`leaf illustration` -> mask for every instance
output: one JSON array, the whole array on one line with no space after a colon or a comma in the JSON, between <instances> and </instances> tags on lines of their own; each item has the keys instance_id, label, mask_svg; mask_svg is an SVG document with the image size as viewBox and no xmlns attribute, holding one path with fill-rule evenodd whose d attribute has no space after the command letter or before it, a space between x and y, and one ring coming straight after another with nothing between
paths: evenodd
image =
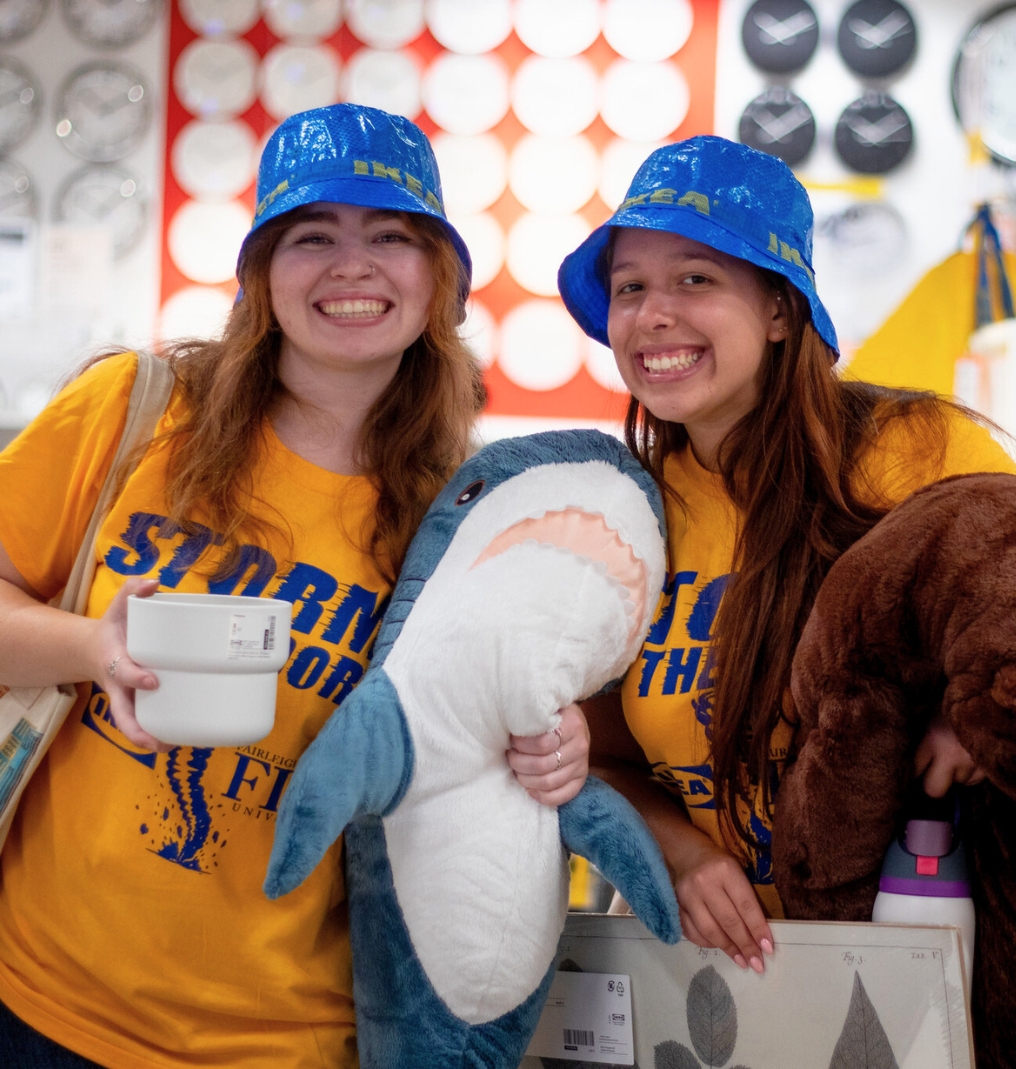
<instances>
[{"instance_id":1,"label":"leaf illustration","mask_svg":"<svg viewBox=\"0 0 1016 1069\"><path fill-rule=\"evenodd\" d=\"M673 1040L667 1040L655 1046L654 1051L655 1056L654 1061L655 1069L700 1069L698 1061L689 1049Z\"/></svg>"},{"instance_id":2,"label":"leaf illustration","mask_svg":"<svg viewBox=\"0 0 1016 1069\"><path fill-rule=\"evenodd\" d=\"M858 972L855 970L853 990L845 1024L833 1053L829 1069L898 1069L898 1065L881 1022L866 992Z\"/></svg>"},{"instance_id":3,"label":"leaf illustration","mask_svg":"<svg viewBox=\"0 0 1016 1069\"><path fill-rule=\"evenodd\" d=\"M722 1066L732 1055L736 1041L737 1031L737 1017L735 1004L729 987L714 967L710 965L702 969L693 977L689 986L687 1000L687 1019L690 1037L697 1054L707 1066L716 1067Z\"/></svg>"}]
</instances>

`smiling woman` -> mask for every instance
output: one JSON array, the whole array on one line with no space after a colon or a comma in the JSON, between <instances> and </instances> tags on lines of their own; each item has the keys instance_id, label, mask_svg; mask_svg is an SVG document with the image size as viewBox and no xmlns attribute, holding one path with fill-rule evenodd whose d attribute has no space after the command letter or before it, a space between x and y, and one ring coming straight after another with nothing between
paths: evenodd
<instances>
[{"instance_id":1,"label":"smiling woman","mask_svg":"<svg viewBox=\"0 0 1016 1069\"><path fill-rule=\"evenodd\" d=\"M565 305L588 335L610 346L631 395L626 424L627 440L667 497L668 574L656 620L620 691L587 704L598 771L636 803L657 835L675 880L684 934L699 945L720 947L740 965L761 972L773 946L767 916L783 916L771 866L771 817L778 782L793 741L793 709L786 704L792 655L819 586L833 562L897 502L922 485L962 471L1013 471L1013 464L971 413L930 394L885 390L836 376L837 336L817 293L811 262L813 215L806 192L782 160L721 138L699 137L658 149L644 162L618 212L563 261L558 278ZM943 764L929 735L919 752L927 789L942 791ZM969 758L951 745L946 781L971 777Z\"/></svg>"},{"instance_id":2,"label":"smiling woman","mask_svg":"<svg viewBox=\"0 0 1016 1069\"><path fill-rule=\"evenodd\" d=\"M375 109L337 104L287 118L269 139L259 170L257 211L236 269L242 288L220 340L180 342L165 354L176 381L167 409L129 477L117 471L118 491L99 531L86 616L63 612L46 603L63 587L125 424L139 359L130 352L99 358L66 388L0 458L0 684L30 687L81 681L79 701L28 784L0 859L0 1065L127 1065L146 1069L354 1067L357 1046L340 843L298 892L275 904L261 893L279 804L300 754L365 673L377 629L408 543L431 502L464 458L483 396L478 364L458 335L471 275L467 248L443 215L440 180L428 140L414 123ZM184 593L253 595L293 603L291 645L278 684L275 727L256 747L170 748L144 732L134 717L134 691L157 688L157 677L126 654L126 598L162 589ZM579 790L587 770L588 736L577 707L568 709L557 732L517 741L509 759L521 784L542 801L561 803Z\"/></svg>"}]
</instances>

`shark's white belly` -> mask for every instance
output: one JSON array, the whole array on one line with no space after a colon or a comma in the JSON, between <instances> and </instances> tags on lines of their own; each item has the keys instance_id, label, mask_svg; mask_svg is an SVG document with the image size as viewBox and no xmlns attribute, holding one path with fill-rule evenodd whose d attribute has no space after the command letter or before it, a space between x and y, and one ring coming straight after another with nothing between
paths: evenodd
<instances>
[{"instance_id":1,"label":"shark's white belly","mask_svg":"<svg viewBox=\"0 0 1016 1069\"><path fill-rule=\"evenodd\" d=\"M412 943L435 990L453 1013L470 1024L481 1024L514 1009L534 991L553 960L567 907L568 873L555 809L536 804L509 775L491 768L488 774L455 790L415 801L411 792L384 824L395 888Z\"/></svg>"}]
</instances>

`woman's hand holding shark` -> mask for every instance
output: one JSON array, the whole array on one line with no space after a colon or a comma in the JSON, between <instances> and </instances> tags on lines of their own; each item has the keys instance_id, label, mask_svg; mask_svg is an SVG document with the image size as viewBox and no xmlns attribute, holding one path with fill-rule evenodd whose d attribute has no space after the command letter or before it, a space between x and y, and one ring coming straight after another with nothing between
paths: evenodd
<instances>
[{"instance_id":1,"label":"woman's hand holding shark","mask_svg":"<svg viewBox=\"0 0 1016 1069\"><path fill-rule=\"evenodd\" d=\"M519 782L535 800L545 805L558 806L572 799L581 790L589 771L590 734L585 717L578 705L572 704L560 710L560 720L558 728L537 736L511 736L511 747L507 752L508 762Z\"/></svg>"}]
</instances>

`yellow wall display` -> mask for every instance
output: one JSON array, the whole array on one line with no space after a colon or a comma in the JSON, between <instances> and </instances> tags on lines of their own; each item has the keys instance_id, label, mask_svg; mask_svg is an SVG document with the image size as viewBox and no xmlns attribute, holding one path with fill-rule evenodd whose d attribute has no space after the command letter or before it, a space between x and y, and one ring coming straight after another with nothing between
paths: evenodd
<instances>
[{"instance_id":1,"label":"yellow wall display","mask_svg":"<svg viewBox=\"0 0 1016 1069\"><path fill-rule=\"evenodd\" d=\"M947 396L953 395L956 363L966 352L968 340L975 329L975 301L977 282L977 258L974 252L961 251L954 254L929 271L880 328L860 346L845 370L845 376L890 386L928 389ZM1005 253L1006 271L1011 281L1016 281L1016 254Z\"/></svg>"}]
</instances>

